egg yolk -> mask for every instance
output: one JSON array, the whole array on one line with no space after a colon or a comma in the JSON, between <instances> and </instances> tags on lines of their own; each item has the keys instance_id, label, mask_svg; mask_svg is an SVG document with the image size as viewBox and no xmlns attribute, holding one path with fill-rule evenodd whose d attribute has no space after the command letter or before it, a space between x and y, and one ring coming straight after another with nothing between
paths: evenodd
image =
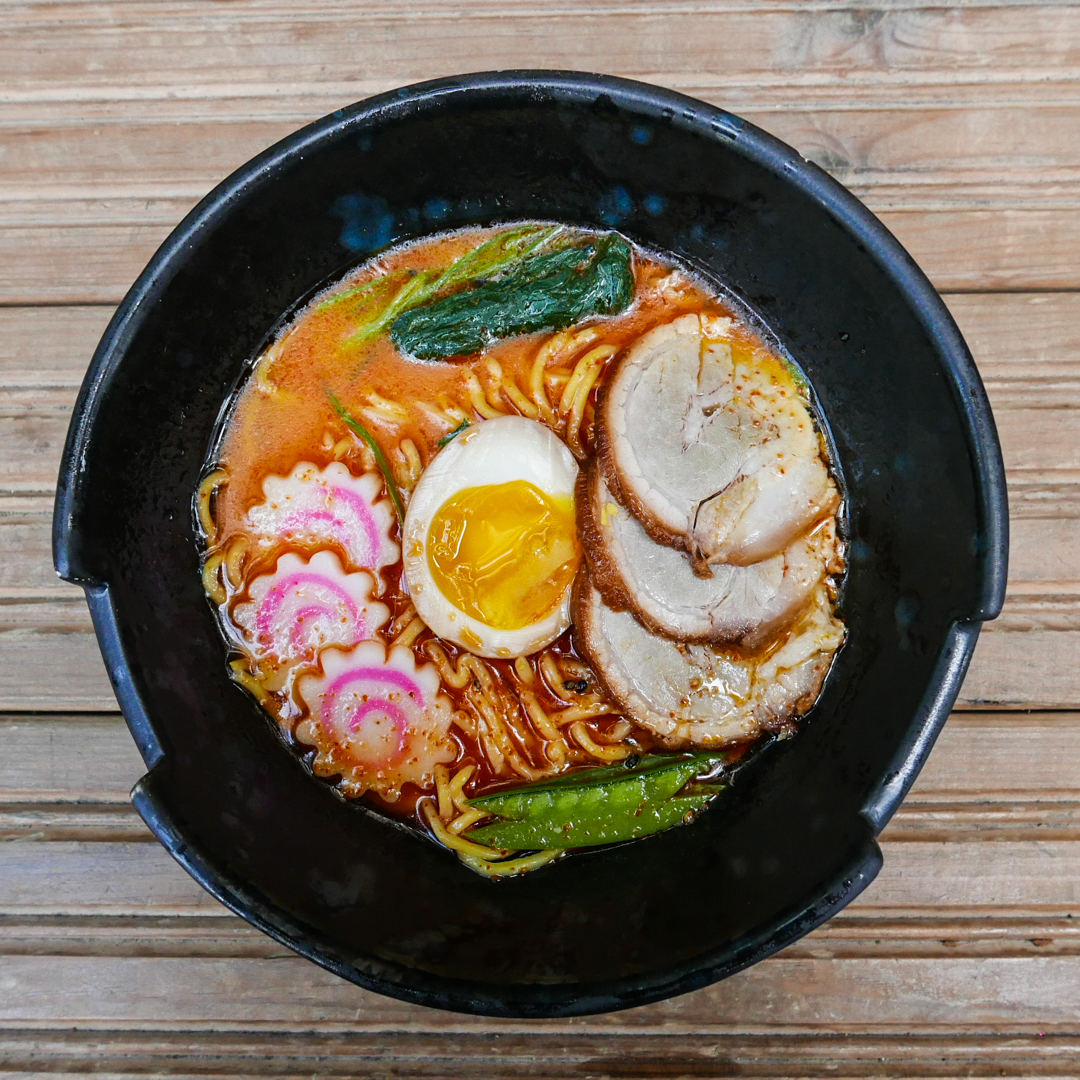
<instances>
[{"instance_id":1,"label":"egg yolk","mask_svg":"<svg viewBox=\"0 0 1080 1080\"><path fill-rule=\"evenodd\" d=\"M518 630L540 621L557 607L576 574L581 558L576 532L573 498L569 496L550 496L527 481L517 480L508 483L465 488L456 493L434 514L428 537L428 563L436 585L452 604L478 621L497 629Z\"/></svg>"}]
</instances>

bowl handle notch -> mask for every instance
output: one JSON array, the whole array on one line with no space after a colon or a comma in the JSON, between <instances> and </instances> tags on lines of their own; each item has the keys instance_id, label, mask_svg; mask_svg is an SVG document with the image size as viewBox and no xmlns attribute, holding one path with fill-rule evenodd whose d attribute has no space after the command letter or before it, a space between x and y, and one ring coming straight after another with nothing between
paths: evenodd
<instances>
[{"instance_id":1,"label":"bowl handle notch","mask_svg":"<svg viewBox=\"0 0 1080 1080\"><path fill-rule=\"evenodd\" d=\"M963 683L982 625L982 621L958 621L953 623L948 637L938 657L928 691L920 705L906 735L896 751L884 777L869 795L860 813L871 827L875 836L882 831L908 792L921 769L950 713Z\"/></svg>"},{"instance_id":2,"label":"bowl handle notch","mask_svg":"<svg viewBox=\"0 0 1080 1080\"><path fill-rule=\"evenodd\" d=\"M151 770L164 759L165 753L158 735L150 721L148 708L126 660L119 626L108 585L100 584L83 584L97 639L114 692L126 722L147 768Z\"/></svg>"}]
</instances>

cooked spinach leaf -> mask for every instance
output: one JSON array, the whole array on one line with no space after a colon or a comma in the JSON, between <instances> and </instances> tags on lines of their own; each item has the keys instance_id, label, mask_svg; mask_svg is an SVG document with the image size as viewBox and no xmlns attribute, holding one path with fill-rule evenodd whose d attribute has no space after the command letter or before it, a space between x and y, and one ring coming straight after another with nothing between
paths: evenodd
<instances>
[{"instance_id":1,"label":"cooked spinach leaf","mask_svg":"<svg viewBox=\"0 0 1080 1080\"><path fill-rule=\"evenodd\" d=\"M359 421L354 418L331 391L327 390L327 397L332 407L345 424L366 443L371 450L385 482L401 526L404 527L405 511L402 499L391 468L380 446L371 433Z\"/></svg>"},{"instance_id":2,"label":"cooked spinach leaf","mask_svg":"<svg viewBox=\"0 0 1080 1080\"><path fill-rule=\"evenodd\" d=\"M383 334L399 316L418 305L426 303L448 290L475 280L496 277L540 249L558 244L566 232L565 227L528 224L500 231L474 249L461 256L443 270L395 271L382 278L345 291L320 305L319 310L326 310L346 302L353 302L356 320L346 344L352 347L364 345ZM386 286L398 284L404 275L406 281L395 291Z\"/></svg>"},{"instance_id":3,"label":"cooked spinach leaf","mask_svg":"<svg viewBox=\"0 0 1080 1080\"><path fill-rule=\"evenodd\" d=\"M398 350L421 359L436 359L474 353L497 340L522 334L563 329L590 316L614 314L626 309L633 300L634 290L631 250L618 234L609 234L598 242L529 257L502 276L458 293L415 306L395 319L389 331Z\"/></svg>"}]
</instances>

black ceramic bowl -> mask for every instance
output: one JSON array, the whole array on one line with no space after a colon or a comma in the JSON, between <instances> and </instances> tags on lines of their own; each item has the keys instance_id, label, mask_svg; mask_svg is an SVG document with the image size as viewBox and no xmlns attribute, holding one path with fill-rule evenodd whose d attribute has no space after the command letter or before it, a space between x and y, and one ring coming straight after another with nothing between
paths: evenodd
<instances>
[{"instance_id":1,"label":"black ceramic bowl","mask_svg":"<svg viewBox=\"0 0 1080 1080\"><path fill-rule=\"evenodd\" d=\"M149 770L133 791L134 804L160 840L191 874L234 911L296 951L365 987L425 1005L505 1016L552 1016L598 1012L649 1002L716 981L774 952L827 919L867 886L882 864L876 837L912 782L955 698L982 621L999 613L1005 578L1007 521L1003 469L991 414L972 360L945 306L908 255L861 203L797 153L733 115L657 88L601 76L514 71L427 83L343 109L288 138L239 170L199 204L166 241L124 300L96 352L77 404L59 479L54 552L61 577L84 585L113 686ZM846 486L851 562L841 604L849 635L819 701L796 738L767 750L726 799L692 824L644 841L577 856L520 879L492 883L468 871L452 853L343 800L309 774L227 672L225 647L200 583L192 497L221 409L282 313L326 280L389 242L449 228L524 218L610 227L707 271L757 313L808 373L826 417Z\"/></svg>"}]
</instances>

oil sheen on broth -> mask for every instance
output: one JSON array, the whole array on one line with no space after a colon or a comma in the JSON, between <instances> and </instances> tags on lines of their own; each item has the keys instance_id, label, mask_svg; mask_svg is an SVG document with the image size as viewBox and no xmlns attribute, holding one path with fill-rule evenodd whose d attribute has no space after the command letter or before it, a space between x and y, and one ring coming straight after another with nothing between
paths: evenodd
<instances>
[{"instance_id":1,"label":"oil sheen on broth","mask_svg":"<svg viewBox=\"0 0 1080 1080\"><path fill-rule=\"evenodd\" d=\"M844 552L837 525L841 502L802 376L700 279L611 233L592 233L547 222L442 234L387 251L320 294L292 319L257 360L234 404L196 499L205 545L202 581L230 646L232 675L278 724L285 739L337 791L407 820L491 879L526 873L579 848L623 842L689 822L726 788L738 761L772 739L789 737L817 697L845 631L835 612Z\"/></svg>"}]
</instances>

